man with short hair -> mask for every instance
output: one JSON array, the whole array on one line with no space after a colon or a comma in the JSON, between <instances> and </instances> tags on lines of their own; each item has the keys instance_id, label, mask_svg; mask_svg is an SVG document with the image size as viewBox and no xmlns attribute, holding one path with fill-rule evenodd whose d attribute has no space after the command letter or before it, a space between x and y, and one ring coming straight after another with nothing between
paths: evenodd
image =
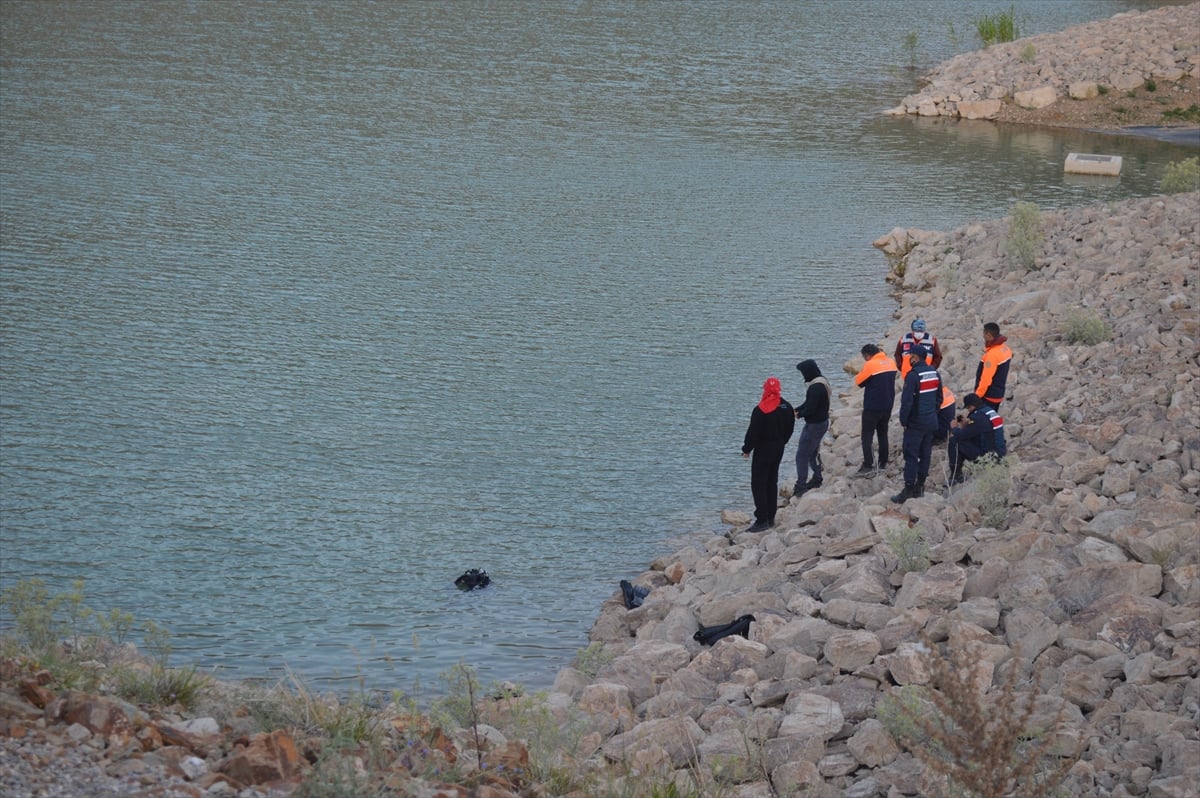
<instances>
[{"instance_id":1,"label":"man with short hair","mask_svg":"<svg viewBox=\"0 0 1200 798\"><path fill-rule=\"evenodd\" d=\"M960 416L953 422L948 449L952 483L959 483L963 481L962 466L964 462L974 461L990 453L1000 459L1007 454L1002 418L975 394L969 394L964 398L963 407L969 411L967 418Z\"/></svg>"},{"instance_id":2,"label":"man with short hair","mask_svg":"<svg viewBox=\"0 0 1200 798\"><path fill-rule=\"evenodd\" d=\"M1006 343L1007 338L1001 334L999 325L994 322L984 324L983 333L985 349L978 365L973 393L994 410L998 410L1005 396L1007 378L1009 374L1013 353Z\"/></svg>"},{"instance_id":3,"label":"man with short hair","mask_svg":"<svg viewBox=\"0 0 1200 798\"><path fill-rule=\"evenodd\" d=\"M930 351L922 345L910 350L910 370L902 389L899 419L903 429L904 487L900 493L890 498L894 503L902 503L909 499L923 496L925 483L929 472L933 438L938 426L938 410L942 403L943 392L939 372L926 362Z\"/></svg>"},{"instance_id":4,"label":"man with short hair","mask_svg":"<svg viewBox=\"0 0 1200 798\"><path fill-rule=\"evenodd\" d=\"M889 456L888 426L894 407L896 375L897 370L892 360L875 344L865 344L860 351L865 362L863 367L854 378L855 384L864 389L861 422L861 438L863 462L855 476L866 476L875 472L875 461L873 455L873 439L878 438L878 467L880 471L886 468Z\"/></svg>"}]
</instances>

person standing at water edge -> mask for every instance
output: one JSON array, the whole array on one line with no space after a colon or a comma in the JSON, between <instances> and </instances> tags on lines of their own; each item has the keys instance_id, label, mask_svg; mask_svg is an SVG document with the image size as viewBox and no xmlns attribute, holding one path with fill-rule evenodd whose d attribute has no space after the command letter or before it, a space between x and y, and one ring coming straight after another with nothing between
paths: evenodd
<instances>
[{"instance_id":1,"label":"person standing at water edge","mask_svg":"<svg viewBox=\"0 0 1200 798\"><path fill-rule=\"evenodd\" d=\"M805 401L796 411L796 417L804 419L805 423L801 431L796 454L797 478L792 497L798 497L808 490L818 487L822 484L822 467L819 452L820 445L829 427L830 385L813 359L806 359L798 364L797 368L805 378L807 387ZM807 480L810 467L813 475L811 481Z\"/></svg>"},{"instance_id":2,"label":"person standing at water edge","mask_svg":"<svg viewBox=\"0 0 1200 798\"><path fill-rule=\"evenodd\" d=\"M929 361L933 368L939 368L942 361L942 354L936 337L927 331L927 326L924 319L918 318L911 323L910 331L904 334L897 343L894 355L896 366L900 373L900 380L906 378L910 368L909 355L915 347L925 346L929 351Z\"/></svg>"},{"instance_id":3,"label":"person standing at water edge","mask_svg":"<svg viewBox=\"0 0 1200 798\"><path fill-rule=\"evenodd\" d=\"M865 344L860 351L865 362L864 366L854 378L855 384L864 389L861 422L863 462L856 475L865 476L875 471L875 461L873 455L873 439L877 438L879 451L878 466L881 471L886 468L889 456L888 425L894 407L896 376L897 370L892 360L875 344Z\"/></svg>"},{"instance_id":4,"label":"person standing at water edge","mask_svg":"<svg viewBox=\"0 0 1200 798\"><path fill-rule=\"evenodd\" d=\"M753 453L751 464L751 484L755 507L755 522L747 531L756 532L773 527L777 508L779 466L787 444L794 430L795 421L793 407L781 397L781 383L776 377L770 377L764 382L761 400L753 410L742 448L742 457L749 457Z\"/></svg>"},{"instance_id":5,"label":"person standing at water edge","mask_svg":"<svg viewBox=\"0 0 1200 798\"><path fill-rule=\"evenodd\" d=\"M904 486L901 492L891 498L893 502L902 503L910 498L918 498L923 495L925 482L929 472L933 438L938 426L938 411L942 403L942 391L940 373L927 363L928 351L925 347L915 347L910 353L911 368L902 388L899 419L903 428Z\"/></svg>"},{"instance_id":6,"label":"person standing at water edge","mask_svg":"<svg viewBox=\"0 0 1200 798\"><path fill-rule=\"evenodd\" d=\"M977 368L975 384L973 393L994 410L998 410L1001 403L1005 396L1007 378L1009 373L1013 353L1006 343L1007 338L1001 334L999 325L993 321L983 326L983 336L985 349Z\"/></svg>"}]
</instances>

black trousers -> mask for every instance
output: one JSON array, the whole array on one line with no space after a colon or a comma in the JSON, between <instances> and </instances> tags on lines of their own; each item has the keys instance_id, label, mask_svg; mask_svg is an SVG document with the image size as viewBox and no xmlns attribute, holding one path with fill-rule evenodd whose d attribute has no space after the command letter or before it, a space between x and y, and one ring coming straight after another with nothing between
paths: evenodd
<instances>
[{"instance_id":1,"label":"black trousers","mask_svg":"<svg viewBox=\"0 0 1200 798\"><path fill-rule=\"evenodd\" d=\"M861 429L863 460L863 465L871 467L876 463L873 454L873 439L877 438L879 451L878 464L881 469L887 465L889 453L888 428L891 415L891 411L871 411L863 410L862 415L862 424Z\"/></svg>"},{"instance_id":2,"label":"black trousers","mask_svg":"<svg viewBox=\"0 0 1200 798\"><path fill-rule=\"evenodd\" d=\"M751 470L751 485L755 506L755 520L774 523L777 507L779 468L786 446L777 447L760 447L755 449L752 455Z\"/></svg>"}]
</instances>

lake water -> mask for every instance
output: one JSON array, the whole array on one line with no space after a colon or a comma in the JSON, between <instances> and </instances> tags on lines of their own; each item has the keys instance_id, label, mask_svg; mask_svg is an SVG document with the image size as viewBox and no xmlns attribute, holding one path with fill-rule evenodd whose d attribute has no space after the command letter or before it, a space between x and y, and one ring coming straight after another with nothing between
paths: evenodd
<instances>
[{"instance_id":1,"label":"lake water","mask_svg":"<svg viewBox=\"0 0 1200 798\"><path fill-rule=\"evenodd\" d=\"M82 577L91 606L123 609L171 629L175 657L232 677L275 678L287 668L318 684L436 691L438 674L463 661L484 678L544 687L581 646L603 599L681 541L718 530L721 508L751 509L748 465L739 455L741 437L766 375L782 377L785 397L800 398L797 360L814 356L841 388L840 365L891 322L884 258L869 243L896 225L943 229L1004 214L1016 198L1050 208L1153 193L1165 164L1193 152L1145 140L881 117L914 87L902 37L918 29L918 62L926 69L955 52L949 22L965 40L972 18L998 9L994 2L378 3L115 2L79 4L9 0L0 5L0 112L0 588L34 576L60 591ZM1028 34L1154 5L1098 0L1015 3ZM1066 181L1060 166L1071 149L1124 155L1120 181ZM495 581L486 591L459 593L452 580L470 567L486 568Z\"/></svg>"}]
</instances>

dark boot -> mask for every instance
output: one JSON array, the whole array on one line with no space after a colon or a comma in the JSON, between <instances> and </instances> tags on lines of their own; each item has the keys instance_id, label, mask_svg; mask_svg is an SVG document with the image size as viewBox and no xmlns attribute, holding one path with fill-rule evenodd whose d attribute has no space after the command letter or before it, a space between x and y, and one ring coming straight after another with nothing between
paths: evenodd
<instances>
[{"instance_id":1,"label":"dark boot","mask_svg":"<svg viewBox=\"0 0 1200 798\"><path fill-rule=\"evenodd\" d=\"M915 497L915 486L911 484L906 483L904 487L900 493L891 497L891 501L895 503L904 503L907 499Z\"/></svg>"},{"instance_id":2,"label":"dark boot","mask_svg":"<svg viewBox=\"0 0 1200 798\"><path fill-rule=\"evenodd\" d=\"M917 482L912 495L912 498L919 498L924 496L925 490L925 479L921 478Z\"/></svg>"}]
</instances>

